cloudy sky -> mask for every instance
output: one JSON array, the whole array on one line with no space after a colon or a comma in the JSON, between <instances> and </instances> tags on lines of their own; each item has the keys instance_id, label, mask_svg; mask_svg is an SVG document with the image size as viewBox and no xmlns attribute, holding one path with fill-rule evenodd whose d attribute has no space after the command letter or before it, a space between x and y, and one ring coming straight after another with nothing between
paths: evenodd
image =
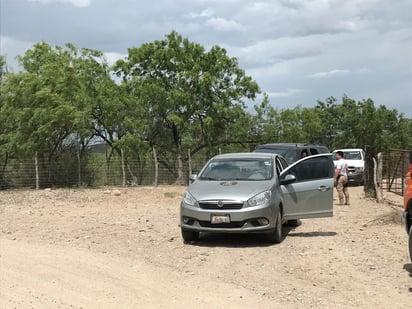
<instances>
[{"instance_id":1,"label":"cloudy sky","mask_svg":"<svg viewBox=\"0 0 412 309\"><path fill-rule=\"evenodd\" d=\"M55 0L0 0L0 54L5 55L8 65L15 71L20 70L14 57L23 54L36 43L44 41L53 46L69 42L80 48L91 48L104 52L110 63L126 56L128 47L138 47L143 43L162 39L173 30L192 41L201 44L208 50L215 44L227 49L229 56L238 58L240 67L258 83L262 91L268 93L273 106L279 109L301 106L312 107L320 100L333 96L339 100L345 95L358 101L369 98L375 102L375 106L384 105L389 109L394 109L412 119L412 0L264 0L257 1L235 0Z\"/></svg>"}]
</instances>

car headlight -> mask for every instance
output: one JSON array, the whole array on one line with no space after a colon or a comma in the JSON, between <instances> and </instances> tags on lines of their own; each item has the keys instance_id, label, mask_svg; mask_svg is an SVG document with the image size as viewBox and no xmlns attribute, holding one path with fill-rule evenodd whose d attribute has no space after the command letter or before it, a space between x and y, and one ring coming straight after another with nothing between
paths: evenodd
<instances>
[{"instance_id":1,"label":"car headlight","mask_svg":"<svg viewBox=\"0 0 412 309\"><path fill-rule=\"evenodd\" d=\"M248 200L248 204L251 206L256 206L261 205L265 203L270 200L271 196L271 191L269 190L267 190L256 195Z\"/></svg>"},{"instance_id":2,"label":"car headlight","mask_svg":"<svg viewBox=\"0 0 412 309\"><path fill-rule=\"evenodd\" d=\"M186 205L194 207L197 207L197 200L187 191L186 191L183 196L183 201Z\"/></svg>"},{"instance_id":3,"label":"car headlight","mask_svg":"<svg viewBox=\"0 0 412 309\"><path fill-rule=\"evenodd\" d=\"M363 172L364 171L364 167L356 167L355 170L357 172Z\"/></svg>"}]
</instances>

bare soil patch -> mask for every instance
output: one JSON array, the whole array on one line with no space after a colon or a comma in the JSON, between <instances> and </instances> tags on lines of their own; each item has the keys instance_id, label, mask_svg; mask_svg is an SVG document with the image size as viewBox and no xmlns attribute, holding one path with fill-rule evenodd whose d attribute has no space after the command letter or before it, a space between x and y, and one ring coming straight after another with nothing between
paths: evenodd
<instances>
[{"instance_id":1,"label":"bare soil patch","mask_svg":"<svg viewBox=\"0 0 412 309\"><path fill-rule=\"evenodd\" d=\"M286 228L287 235L280 245L267 244L262 236L254 235L203 235L197 243L183 244L178 224L180 200L185 188L177 186L156 187L38 190L0 191L0 308L9 308L261 308L410 308L412 303L412 269L407 250L407 236L401 221L402 197L385 192L385 202L379 204L365 197L362 187L350 187L351 206L334 206L334 218L302 220L303 224L295 228Z\"/></svg>"}]
</instances>

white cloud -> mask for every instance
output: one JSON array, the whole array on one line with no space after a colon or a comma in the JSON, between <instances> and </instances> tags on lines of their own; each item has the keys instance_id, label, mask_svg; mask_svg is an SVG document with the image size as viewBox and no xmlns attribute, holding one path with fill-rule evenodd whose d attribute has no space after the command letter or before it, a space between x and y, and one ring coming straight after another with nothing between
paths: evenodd
<instances>
[{"instance_id":1,"label":"white cloud","mask_svg":"<svg viewBox=\"0 0 412 309\"><path fill-rule=\"evenodd\" d=\"M210 27L217 31L221 32L221 31L225 32L236 31L242 31L246 28L245 27L235 21L226 19L224 18L212 18L207 21L206 22L205 24Z\"/></svg>"},{"instance_id":2,"label":"white cloud","mask_svg":"<svg viewBox=\"0 0 412 309\"><path fill-rule=\"evenodd\" d=\"M69 3L77 7L85 7L90 6L93 0L29 0L29 2L39 2L43 4L56 3Z\"/></svg>"},{"instance_id":3,"label":"white cloud","mask_svg":"<svg viewBox=\"0 0 412 309\"><path fill-rule=\"evenodd\" d=\"M342 75L346 75L350 73L350 71L348 70L335 69L335 70L326 71L322 72L320 72L310 75L310 77L315 78L327 78L333 76Z\"/></svg>"},{"instance_id":4,"label":"white cloud","mask_svg":"<svg viewBox=\"0 0 412 309\"><path fill-rule=\"evenodd\" d=\"M109 65L113 65L116 61L120 59L123 59L128 56L125 54L116 53L112 52L105 52L104 55Z\"/></svg>"},{"instance_id":5,"label":"white cloud","mask_svg":"<svg viewBox=\"0 0 412 309\"><path fill-rule=\"evenodd\" d=\"M160 0L156 2L127 0L116 1L112 0L29 0L1 1L0 17L1 23L0 53L7 56L7 64L16 67L12 61L16 54L22 55L36 42L45 41L52 46L57 45L62 46L69 41L79 48L89 48L102 51L110 64L124 57L129 47L137 47L146 42L162 39L173 30L192 41L201 44L207 49L216 44L227 50L228 56L237 58L242 69L258 83L262 91L270 94L271 103L293 108L297 103L306 106L331 96L338 97L345 94L354 99L370 97L377 104L389 104L388 108L399 108L412 118L409 106L412 95L411 57L412 43L410 16L412 0L389 1L375 0L318 0L314 1L296 0L224 0L184 0L178 1Z\"/></svg>"},{"instance_id":6,"label":"white cloud","mask_svg":"<svg viewBox=\"0 0 412 309\"><path fill-rule=\"evenodd\" d=\"M321 36L310 36L308 37L286 37L275 39L258 41L251 45L238 48L234 52L243 59L257 64L262 63L264 66L271 65L285 61L289 61L293 59L297 59L311 57L319 55L323 52L321 44L326 39Z\"/></svg>"},{"instance_id":7,"label":"white cloud","mask_svg":"<svg viewBox=\"0 0 412 309\"><path fill-rule=\"evenodd\" d=\"M199 13L194 13L192 12L187 15L190 18L209 17L212 17L214 14L215 13L213 9L209 8L203 10Z\"/></svg>"},{"instance_id":8,"label":"white cloud","mask_svg":"<svg viewBox=\"0 0 412 309\"><path fill-rule=\"evenodd\" d=\"M270 97L268 98L281 98L290 97L299 93L303 92L305 90L299 89L297 89L289 88L282 92L269 92L266 94Z\"/></svg>"},{"instance_id":9,"label":"white cloud","mask_svg":"<svg viewBox=\"0 0 412 309\"><path fill-rule=\"evenodd\" d=\"M33 42L20 41L10 37L4 36L0 36L0 51L1 55L5 55L7 64L10 70L15 72L20 69L19 65L16 59L15 59L17 55L22 56L26 53L25 52L33 46Z\"/></svg>"}]
</instances>

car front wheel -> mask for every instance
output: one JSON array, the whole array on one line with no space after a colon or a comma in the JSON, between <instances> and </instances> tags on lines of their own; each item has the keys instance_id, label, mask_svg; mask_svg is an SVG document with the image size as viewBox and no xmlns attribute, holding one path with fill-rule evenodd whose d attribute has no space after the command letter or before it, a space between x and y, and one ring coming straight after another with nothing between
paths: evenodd
<instances>
[{"instance_id":1,"label":"car front wheel","mask_svg":"<svg viewBox=\"0 0 412 309\"><path fill-rule=\"evenodd\" d=\"M184 241L188 242L191 241L197 241L199 238L199 232L197 232L185 230L182 229L181 231L182 235Z\"/></svg>"},{"instance_id":2,"label":"car front wheel","mask_svg":"<svg viewBox=\"0 0 412 309\"><path fill-rule=\"evenodd\" d=\"M282 219L282 215L280 210L279 210L277 215L275 228L268 233L267 238L268 236L268 241L274 243L279 243L281 242L283 238Z\"/></svg>"},{"instance_id":3,"label":"car front wheel","mask_svg":"<svg viewBox=\"0 0 412 309\"><path fill-rule=\"evenodd\" d=\"M411 261L412 261L412 225L409 232L409 253Z\"/></svg>"}]
</instances>

